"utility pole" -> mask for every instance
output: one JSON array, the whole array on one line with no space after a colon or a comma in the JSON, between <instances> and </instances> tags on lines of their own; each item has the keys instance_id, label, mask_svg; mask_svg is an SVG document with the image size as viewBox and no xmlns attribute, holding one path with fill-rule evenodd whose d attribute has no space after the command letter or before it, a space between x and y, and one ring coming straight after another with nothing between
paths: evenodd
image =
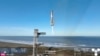
<instances>
[{"instance_id":1,"label":"utility pole","mask_svg":"<svg viewBox=\"0 0 100 56\"><path fill-rule=\"evenodd\" d=\"M37 52L38 42L39 35L45 35L47 33L43 32L38 32L38 29L34 29L34 33L33 42L33 56L37 56Z\"/></svg>"}]
</instances>

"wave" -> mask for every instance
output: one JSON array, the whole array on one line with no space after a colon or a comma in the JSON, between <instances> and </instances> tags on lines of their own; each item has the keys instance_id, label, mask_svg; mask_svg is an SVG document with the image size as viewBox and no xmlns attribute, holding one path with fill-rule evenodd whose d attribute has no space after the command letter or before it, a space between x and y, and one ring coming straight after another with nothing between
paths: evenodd
<instances>
[{"instance_id":1,"label":"wave","mask_svg":"<svg viewBox=\"0 0 100 56\"><path fill-rule=\"evenodd\" d=\"M63 43L48 43L38 42L38 44L43 44L41 46L54 47L68 47L68 45ZM33 42L32 41L28 41L16 40L10 40L0 39L1 42L5 42L12 43L17 43L22 44L33 45Z\"/></svg>"}]
</instances>

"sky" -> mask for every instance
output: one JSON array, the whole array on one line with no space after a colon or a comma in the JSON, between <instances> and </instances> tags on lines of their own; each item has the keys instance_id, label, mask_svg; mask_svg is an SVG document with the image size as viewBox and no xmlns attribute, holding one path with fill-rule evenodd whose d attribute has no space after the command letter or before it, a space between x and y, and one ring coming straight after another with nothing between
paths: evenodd
<instances>
[{"instance_id":1,"label":"sky","mask_svg":"<svg viewBox=\"0 0 100 56\"><path fill-rule=\"evenodd\" d=\"M54 29L54 36L100 36L100 15L99 17L100 13L100 0L0 0L0 36L33 36L34 29L39 29L39 32L46 32L46 36L52 36L52 32L50 24L50 13L52 9L54 12L54 24L55 22Z\"/></svg>"}]
</instances>

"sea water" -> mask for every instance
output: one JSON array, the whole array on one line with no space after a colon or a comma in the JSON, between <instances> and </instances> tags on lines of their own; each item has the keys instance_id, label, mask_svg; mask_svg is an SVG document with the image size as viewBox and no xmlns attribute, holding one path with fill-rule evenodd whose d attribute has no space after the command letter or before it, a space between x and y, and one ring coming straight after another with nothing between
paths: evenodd
<instances>
[{"instance_id":1,"label":"sea water","mask_svg":"<svg viewBox=\"0 0 100 56\"><path fill-rule=\"evenodd\" d=\"M96 46L100 47L100 43L99 45L100 41L100 37L98 36L42 36L38 38L38 41L44 43L53 44L51 45L58 44L63 44L69 46L67 45L72 45L76 46L80 45L81 46L85 46L92 47L90 46L95 47ZM0 36L0 42L1 40L6 41L10 41L8 40L12 41L16 41L19 42L17 41L22 42L33 43L33 36Z\"/></svg>"}]
</instances>

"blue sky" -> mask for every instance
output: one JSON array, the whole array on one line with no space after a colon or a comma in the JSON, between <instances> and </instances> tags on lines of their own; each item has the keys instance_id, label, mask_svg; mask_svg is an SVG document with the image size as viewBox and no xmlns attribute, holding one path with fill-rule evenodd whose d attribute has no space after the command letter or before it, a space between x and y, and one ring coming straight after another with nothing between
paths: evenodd
<instances>
[{"instance_id":1,"label":"blue sky","mask_svg":"<svg viewBox=\"0 0 100 56\"><path fill-rule=\"evenodd\" d=\"M50 20L50 11L53 10L54 12L55 27L54 25L55 33L55 35L72 36L100 36L100 25L99 27L100 21L100 0L0 0L0 36L32 36L33 34L33 30L36 28L38 28L40 32L41 31L48 33L45 35L52 35L51 31Z\"/></svg>"}]
</instances>

